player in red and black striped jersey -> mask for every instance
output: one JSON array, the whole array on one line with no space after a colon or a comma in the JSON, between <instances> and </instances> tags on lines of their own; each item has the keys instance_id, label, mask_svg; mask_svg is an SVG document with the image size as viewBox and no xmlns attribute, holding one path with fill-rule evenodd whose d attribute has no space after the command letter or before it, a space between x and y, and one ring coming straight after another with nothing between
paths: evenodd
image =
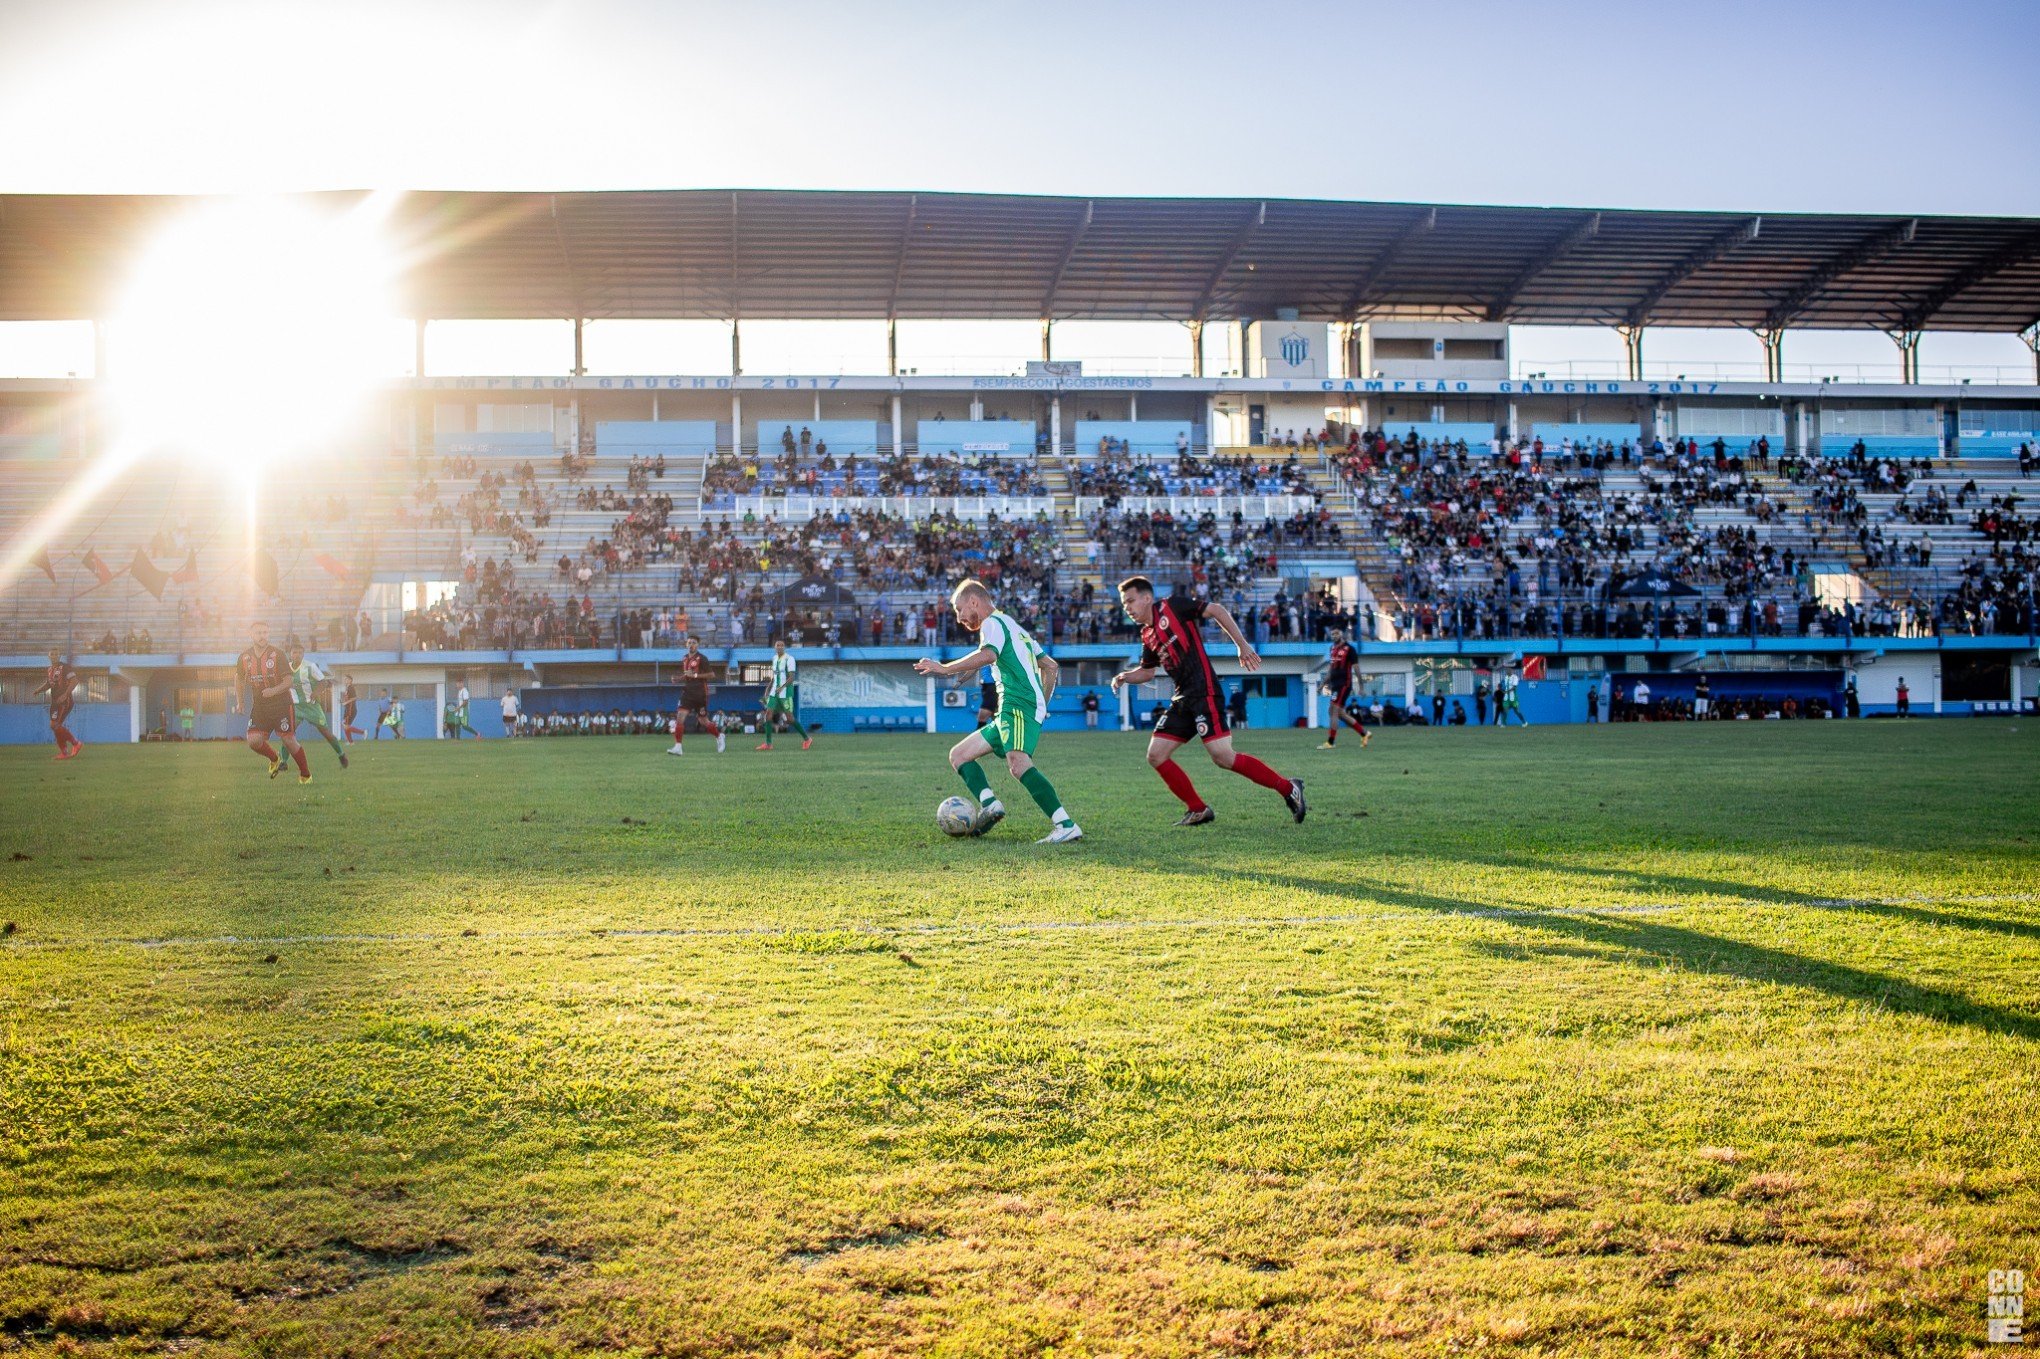
<instances>
[{"instance_id":1,"label":"player in red and black striped jersey","mask_svg":"<svg viewBox=\"0 0 2040 1359\"><path fill-rule=\"evenodd\" d=\"M80 680L76 671L64 660L61 650L53 648L48 653L49 664L44 685L35 690L35 694L49 693L48 712L50 729L57 748L56 760L73 758L83 745L68 729L67 720L74 706L74 692Z\"/></svg>"},{"instance_id":2,"label":"player in red and black striped jersey","mask_svg":"<svg viewBox=\"0 0 2040 1359\"><path fill-rule=\"evenodd\" d=\"M1176 685L1176 695L1150 741L1146 758L1187 809L1177 825L1201 825L1215 820L1215 813L1198 795L1188 775L1173 760L1178 747L1193 736L1200 738L1214 763L1281 794L1295 822L1303 822L1307 809L1302 781L1284 777L1255 757L1233 750L1223 695L1200 632L1205 618L1213 622L1237 648L1243 670L1257 671L1261 660L1227 610L1220 604L1176 596L1157 599L1151 580L1136 575L1120 583L1119 595L1127 615L1139 626L1143 647L1139 666L1116 674L1111 681L1115 694L1123 685L1143 683L1162 669Z\"/></svg>"},{"instance_id":3,"label":"player in red and black striped jersey","mask_svg":"<svg viewBox=\"0 0 2040 1359\"><path fill-rule=\"evenodd\" d=\"M712 662L700 651L698 640L690 635L681 664L682 685L680 701L672 722L673 744L667 753L671 755L683 755L683 733L686 715L693 713L700 731L714 730L718 754L725 750L725 733L709 714L709 677L712 671Z\"/></svg>"},{"instance_id":4,"label":"player in red and black striped jersey","mask_svg":"<svg viewBox=\"0 0 2040 1359\"><path fill-rule=\"evenodd\" d=\"M1334 749L1342 721L1359 734L1363 750L1372 738L1361 719L1353 695L1354 671L1358 657L1357 651L1347 640L1343 631L1333 631L1333 643L1327 659L1328 669L1323 691L1330 697L1329 728L1328 736L1321 749Z\"/></svg>"},{"instance_id":5,"label":"player in red and black striped jersey","mask_svg":"<svg viewBox=\"0 0 2040 1359\"><path fill-rule=\"evenodd\" d=\"M284 653L268 642L268 625L259 619L251 624L251 645L237 659L237 680L248 692L249 726L246 735L247 746L269 761L271 779L283 772L284 760L269 743L270 734L277 734L298 770L301 783L309 782L311 777L306 757L295 737L295 711L292 695L293 676Z\"/></svg>"}]
</instances>

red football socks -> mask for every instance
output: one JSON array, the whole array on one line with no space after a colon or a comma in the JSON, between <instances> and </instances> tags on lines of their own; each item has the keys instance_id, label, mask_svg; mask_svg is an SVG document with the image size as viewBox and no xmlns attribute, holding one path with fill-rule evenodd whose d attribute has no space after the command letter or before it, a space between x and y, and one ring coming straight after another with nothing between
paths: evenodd
<instances>
[{"instance_id":1,"label":"red football socks","mask_svg":"<svg viewBox=\"0 0 2040 1359\"><path fill-rule=\"evenodd\" d=\"M256 744L251 747L256 753L264 758L273 762L276 758L276 752L266 740Z\"/></svg>"},{"instance_id":2,"label":"red football socks","mask_svg":"<svg viewBox=\"0 0 2040 1359\"><path fill-rule=\"evenodd\" d=\"M1169 788L1186 806L1189 811L1196 812L1204 809L1206 805L1197 793L1189 776L1174 760L1168 760L1155 767L1158 774Z\"/></svg>"},{"instance_id":3,"label":"red football socks","mask_svg":"<svg viewBox=\"0 0 2040 1359\"><path fill-rule=\"evenodd\" d=\"M1239 774L1262 786L1286 795L1290 788L1290 780L1280 775L1265 763L1250 755L1235 753L1232 771Z\"/></svg>"},{"instance_id":4,"label":"red football socks","mask_svg":"<svg viewBox=\"0 0 2040 1359\"><path fill-rule=\"evenodd\" d=\"M308 777L310 773L306 756L303 748L299 747L291 752L293 760L300 775Z\"/></svg>"}]
</instances>

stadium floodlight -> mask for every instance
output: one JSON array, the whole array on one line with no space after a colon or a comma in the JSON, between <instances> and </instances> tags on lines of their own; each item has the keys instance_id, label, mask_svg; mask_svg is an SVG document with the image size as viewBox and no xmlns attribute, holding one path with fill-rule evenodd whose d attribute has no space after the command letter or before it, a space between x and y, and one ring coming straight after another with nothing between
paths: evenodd
<instances>
[{"instance_id":1,"label":"stadium floodlight","mask_svg":"<svg viewBox=\"0 0 2040 1359\"><path fill-rule=\"evenodd\" d=\"M212 202L170 223L136 259L111 330L110 412L120 438L143 456L168 453L225 470L253 472L276 458L308 454L360 430L373 389L388 378L394 311L388 299L393 259L380 240L379 227L391 200L378 194L347 210L324 212L278 200L243 199Z\"/></svg>"}]
</instances>

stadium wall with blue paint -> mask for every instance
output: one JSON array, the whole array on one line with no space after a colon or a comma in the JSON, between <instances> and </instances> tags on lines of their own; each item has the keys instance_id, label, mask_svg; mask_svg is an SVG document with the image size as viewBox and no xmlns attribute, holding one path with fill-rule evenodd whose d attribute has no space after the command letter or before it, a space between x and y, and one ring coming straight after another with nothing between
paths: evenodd
<instances>
[{"instance_id":1,"label":"stadium wall with blue paint","mask_svg":"<svg viewBox=\"0 0 2040 1359\"><path fill-rule=\"evenodd\" d=\"M596 447L599 454L647 456L662 452L671 455L704 455L713 453L717 446L718 425L712 421L603 421L596 424Z\"/></svg>"},{"instance_id":2,"label":"stadium wall with blue paint","mask_svg":"<svg viewBox=\"0 0 2040 1359\"><path fill-rule=\"evenodd\" d=\"M1116 443L1123 441L1130 453L1148 455L1176 453L1179 436L1194 446L1195 432L1190 421L1080 421L1075 422L1071 452L1078 457L1096 457L1100 439L1110 439Z\"/></svg>"},{"instance_id":3,"label":"stadium wall with blue paint","mask_svg":"<svg viewBox=\"0 0 2040 1359\"><path fill-rule=\"evenodd\" d=\"M67 719L66 726L78 739L88 744L124 744L130 741L131 717L127 703L78 704ZM47 706L40 702L24 704L0 704L0 744L28 744L51 743Z\"/></svg>"},{"instance_id":4,"label":"stadium wall with blue paint","mask_svg":"<svg viewBox=\"0 0 2040 1359\"><path fill-rule=\"evenodd\" d=\"M2040 432L2011 433L1992 432L1988 433L1964 433L1958 436L1958 451L1961 456L1971 458L1998 458L2015 459L2021 446L2028 446L2031 452L2040 453Z\"/></svg>"},{"instance_id":5,"label":"stadium wall with blue paint","mask_svg":"<svg viewBox=\"0 0 2040 1359\"><path fill-rule=\"evenodd\" d=\"M1851 454L1856 443L1860 441L1864 445L1865 455L1871 458L1932 458L1940 456L1941 444L1938 437L1930 435L1866 435L1837 432L1821 434L1819 452L1828 457L1845 457Z\"/></svg>"},{"instance_id":6,"label":"stadium wall with blue paint","mask_svg":"<svg viewBox=\"0 0 2040 1359\"><path fill-rule=\"evenodd\" d=\"M879 449L879 424L873 421L817 420L787 420L782 418L762 420L752 424L752 446L769 457L783 452L783 434L790 429L799 449L799 436L804 428L810 433L813 443L826 443L828 452L840 458L853 453L861 457L870 456Z\"/></svg>"},{"instance_id":7,"label":"stadium wall with blue paint","mask_svg":"<svg viewBox=\"0 0 2040 1359\"><path fill-rule=\"evenodd\" d=\"M1548 450L1569 438L1574 444L1611 442L1618 446L1625 442L1636 445L1640 442L1641 428L1635 424L1611 423L1542 423L1531 426L1531 437L1542 439Z\"/></svg>"},{"instance_id":8,"label":"stadium wall with blue paint","mask_svg":"<svg viewBox=\"0 0 2040 1359\"><path fill-rule=\"evenodd\" d=\"M1392 421L1384 424L1382 433L1392 441L1402 441L1412 429L1420 441L1429 443L1441 440L1452 442L1466 441L1470 452L1488 451L1496 436L1495 426L1489 422Z\"/></svg>"},{"instance_id":9,"label":"stadium wall with blue paint","mask_svg":"<svg viewBox=\"0 0 2040 1359\"><path fill-rule=\"evenodd\" d=\"M56 461L64 456L63 440L55 434L44 435L0 437L0 461Z\"/></svg>"},{"instance_id":10,"label":"stadium wall with blue paint","mask_svg":"<svg viewBox=\"0 0 2040 1359\"><path fill-rule=\"evenodd\" d=\"M950 421L920 420L917 425L916 439L919 452L945 455L974 456L981 453L1000 456L1032 454L1036 447L1036 426L1030 421Z\"/></svg>"},{"instance_id":11,"label":"stadium wall with blue paint","mask_svg":"<svg viewBox=\"0 0 2040 1359\"><path fill-rule=\"evenodd\" d=\"M436 454L442 455L523 457L528 458L553 456L556 447L553 433L547 432L441 432L433 434L433 447Z\"/></svg>"}]
</instances>

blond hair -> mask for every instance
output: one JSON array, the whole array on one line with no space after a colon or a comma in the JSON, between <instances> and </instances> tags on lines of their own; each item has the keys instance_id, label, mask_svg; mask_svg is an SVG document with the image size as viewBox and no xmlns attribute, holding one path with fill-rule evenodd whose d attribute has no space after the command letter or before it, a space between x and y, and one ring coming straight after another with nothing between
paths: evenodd
<instances>
[{"instance_id":1,"label":"blond hair","mask_svg":"<svg viewBox=\"0 0 2040 1359\"><path fill-rule=\"evenodd\" d=\"M995 602L990 588L977 578L965 578L957 583L951 594L952 604L968 596L981 598L989 605Z\"/></svg>"}]
</instances>

